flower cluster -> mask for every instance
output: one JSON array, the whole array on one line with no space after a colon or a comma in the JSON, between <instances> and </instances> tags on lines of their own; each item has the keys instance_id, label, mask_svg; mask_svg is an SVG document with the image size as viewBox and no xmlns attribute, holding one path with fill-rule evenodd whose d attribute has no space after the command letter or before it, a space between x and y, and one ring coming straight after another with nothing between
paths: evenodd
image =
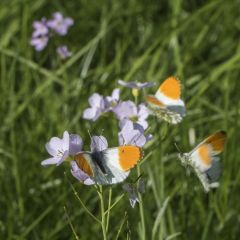
<instances>
[{"instance_id":1,"label":"flower cluster","mask_svg":"<svg viewBox=\"0 0 240 240\"><path fill-rule=\"evenodd\" d=\"M145 129L149 126L146 120L148 118L149 114L148 108L143 103L138 105L131 101L130 100L126 101L121 101L119 96L121 91L118 89L114 89L111 96L104 97L97 93L95 93L89 97L89 102L90 108L88 108L84 111L83 116L84 119L95 121L102 115L107 112L113 112L118 120L120 121L120 125L123 126L124 121L129 120L140 125ZM131 88L137 89L141 89L152 86L152 83L136 83L134 82L126 83L119 79L119 84Z\"/></svg>"},{"instance_id":2,"label":"flower cluster","mask_svg":"<svg viewBox=\"0 0 240 240\"><path fill-rule=\"evenodd\" d=\"M81 137L79 135L75 134L70 134L66 131L65 131L62 139L57 137L52 137L49 142L45 145L47 152L53 157L43 160L41 163L42 166L50 165L54 164L58 166L65 161L70 161L71 167L71 171L72 175L78 179L80 181L87 185L94 184L94 181L84 172L80 169L75 161L73 161L73 157L78 153L81 153L83 149L83 141ZM102 146L102 141L95 138L92 138L91 147L91 149L100 149ZM104 138L101 135L100 139Z\"/></svg>"},{"instance_id":3,"label":"flower cluster","mask_svg":"<svg viewBox=\"0 0 240 240\"><path fill-rule=\"evenodd\" d=\"M132 101L129 100L125 101L120 100L120 89L114 89L111 96L105 97L97 93L95 93L88 99L90 107L84 110L83 114L83 118L88 120L95 121L103 114L109 112L113 112L116 117L119 121L120 131L118 134L119 138L119 143L123 145L126 144L134 144L140 147L144 146L144 144L152 138L152 135L145 136L144 133L148 126L147 117L148 119L149 113L148 108L142 103L137 105ZM147 87L154 85L151 83L136 83L134 82L126 83L119 79L119 84L131 88L141 89Z\"/></svg>"},{"instance_id":4,"label":"flower cluster","mask_svg":"<svg viewBox=\"0 0 240 240\"><path fill-rule=\"evenodd\" d=\"M119 122L119 127L118 138L119 146L130 145L136 146L141 149L152 137L152 135L144 133L148 126L147 119L149 114L146 106L142 103L138 105L131 101L124 101L120 100L120 89L115 89L110 96L104 97L95 92L88 100L90 107L84 110L83 118L95 121L103 114L107 112L113 112ZM113 158L116 158L113 151L117 148L112 148L108 149L108 144L107 139L103 136L95 136L91 137L90 152L83 151L83 141L81 137L76 134L70 134L66 131L65 131L62 139L57 137L52 137L45 147L46 147L47 152L52 156L40 163L44 166L52 164L57 166L65 161L70 163L72 175L81 182L86 185L99 184L99 180L98 176L92 175L91 159L89 163L85 158L86 155L90 158L95 157L95 161L99 161L99 168L103 164L101 156L111 152ZM130 202L132 207L138 202L137 192L142 193L144 188L139 184L140 188L136 188L132 184L128 183L123 186L123 189L129 193ZM111 179L110 183L115 183L120 182L128 176L129 171L122 173L120 172ZM114 165L107 171L116 171ZM144 87L148 87L146 83ZM90 166L90 173L88 170Z\"/></svg>"},{"instance_id":5,"label":"flower cluster","mask_svg":"<svg viewBox=\"0 0 240 240\"><path fill-rule=\"evenodd\" d=\"M73 25L74 22L72 18L66 17L68 18L64 18L62 14L59 12L57 12L53 14L52 18L48 20L45 18L43 18L39 21L34 21L33 26L34 30L32 34L32 38L30 44L34 47L36 51L42 51L47 45L50 38L57 34L57 35L61 36L65 36L68 32L69 27ZM67 48L66 46L62 46L58 47L57 52L61 58L66 58L70 56L71 54Z\"/></svg>"}]
</instances>

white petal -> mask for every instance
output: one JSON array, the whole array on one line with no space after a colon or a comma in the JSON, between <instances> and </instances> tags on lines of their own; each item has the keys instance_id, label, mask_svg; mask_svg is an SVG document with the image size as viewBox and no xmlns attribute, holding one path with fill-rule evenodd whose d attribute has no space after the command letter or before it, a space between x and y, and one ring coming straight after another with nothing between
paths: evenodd
<instances>
[{"instance_id":1,"label":"white petal","mask_svg":"<svg viewBox=\"0 0 240 240\"><path fill-rule=\"evenodd\" d=\"M41 165L44 166L49 165L56 164L62 159L60 158L52 157L54 158L50 158L45 160L41 162Z\"/></svg>"}]
</instances>

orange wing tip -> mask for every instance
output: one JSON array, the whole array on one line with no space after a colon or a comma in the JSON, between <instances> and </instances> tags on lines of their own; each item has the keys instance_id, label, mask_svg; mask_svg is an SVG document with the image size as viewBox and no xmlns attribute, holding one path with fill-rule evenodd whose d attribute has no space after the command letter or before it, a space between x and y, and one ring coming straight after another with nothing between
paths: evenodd
<instances>
[{"instance_id":1,"label":"orange wing tip","mask_svg":"<svg viewBox=\"0 0 240 240\"><path fill-rule=\"evenodd\" d=\"M204 144L200 146L198 150L200 158L203 163L208 166L211 164L211 157L209 153L209 150L208 145Z\"/></svg>"},{"instance_id":2,"label":"orange wing tip","mask_svg":"<svg viewBox=\"0 0 240 240\"><path fill-rule=\"evenodd\" d=\"M119 161L119 163L121 167L124 171L127 171L134 167L137 163L137 162L141 160L143 156L143 152L142 148L136 146L128 145L126 146L122 146L118 147Z\"/></svg>"},{"instance_id":3,"label":"orange wing tip","mask_svg":"<svg viewBox=\"0 0 240 240\"><path fill-rule=\"evenodd\" d=\"M149 95L148 95L145 97L148 103L156 105L163 108L165 107L163 103L159 101L156 97Z\"/></svg>"},{"instance_id":4,"label":"orange wing tip","mask_svg":"<svg viewBox=\"0 0 240 240\"><path fill-rule=\"evenodd\" d=\"M225 131L220 131L218 132L217 132L208 137L205 141L205 143L210 144L214 152L221 153L223 151L226 140L226 137L227 135Z\"/></svg>"},{"instance_id":5,"label":"orange wing tip","mask_svg":"<svg viewBox=\"0 0 240 240\"><path fill-rule=\"evenodd\" d=\"M80 169L91 177L93 176L93 172L91 167L85 158L83 154L79 153L81 154L76 154L74 157L74 159Z\"/></svg>"},{"instance_id":6,"label":"orange wing tip","mask_svg":"<svg viewBox=\"0 0 240 240\"><path fill-rule=\"evenodd\" d=\"M174 100L176 100L180 99L181 91L181 86L180 81L176 78L172 76L170 77L168 77L160 86L158 91L159 91L165 95L165 96L170 98Z\"/></svg>"}]
</instances>

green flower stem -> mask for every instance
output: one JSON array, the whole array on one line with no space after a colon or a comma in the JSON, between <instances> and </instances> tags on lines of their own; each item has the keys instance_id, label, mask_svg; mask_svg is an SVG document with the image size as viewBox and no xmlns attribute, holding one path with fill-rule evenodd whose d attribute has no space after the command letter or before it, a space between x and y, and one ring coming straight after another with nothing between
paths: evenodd
<instances>
[{"instance_id":1,"label":"green flower stem","mask_svg":"<svg viewBox=\"0 0 240 240\"><path fill-rule=\"evenodd\" d=\"M101 221L93 215L90 211L82 201L73 185L70 183L72 189L74 193L74 194L79 201L80 203L84 209L94 220L100 224L101 224Z\"/></svg>"},{"instance_id":2,"label":"green flower stem","mask_svg":"<svg viewBox=\"0 0 240 240\"><path fill-rule=\"evenodd\" d=\"M99 189L98 194L100 199L101 215L101 222L103 237L104 240L107 240L107 235L106 222L105 213L104 206L103 191L102 186L100 186Z\"/></svg>"},{"instance_id":3,"label":"green flower stem","mask_svg":"<svg viewBox=\"0 0 240 240\"><path fill-rule=\"evenodd\" d=\"M144 218L143 203L141 194L138 191L139 205L140 212L141 228L141 239L144 239L142 240L146 239L146 235L145 224ZM139 177L141 174L140 165L137 165L137 173Z\"/></svg>"},{"instance_id":4,"label":"green flower stem","mask_svg":"<svg viewBox=\"0 0 240 240\"><path fill-rule=\"evenodd\" d=\"M68 220L70 226L76 240L79 240L79 238L75 230L70 218L66 208L66 206L64 206L64 210Z\"/></svg>"},{"instance_id":5,"label":"green flower stem","mask_svg":"<svg viewBox=\"0 0 240 240\"><path fill-rule=\"evenodd\" d=\"M108 206L107 215L106 230L108 232L109 223L110 215L111 204L112 196L112 187L110 187L109 192Z\"/></svg>"}]
</instances>

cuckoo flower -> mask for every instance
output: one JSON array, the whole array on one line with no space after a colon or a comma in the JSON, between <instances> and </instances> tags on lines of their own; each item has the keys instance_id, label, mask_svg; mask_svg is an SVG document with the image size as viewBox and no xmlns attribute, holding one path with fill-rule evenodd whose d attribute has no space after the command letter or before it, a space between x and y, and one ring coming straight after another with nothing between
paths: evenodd
<instances>
[{"instance_id":1,"label":"cuckoo flower","mask_svg":"<svg viewBox=\"0 0 240 240\"><path fill-rule=\"evenodd\" d=\"M34 31L32 35L33 38L40 37L38 36L43 36L48 34L48 30L46 18L42 18L41 21L34 21L33 24Z\"/></svg>"},{"instance_id":2,"label":"cuckoo flower","mask_svg":"<svg viewBox=\"0 0 240 240\"><path fill-rule=\"evenodd\" d=\"M127 119L132 121L132 122L140 124L145 130L148 126L148 124L146 120L149 114L149 112L147 108L144 104L139 104L141 105L136 106L134 102L130 101L125 101L121 102L115 107L113 111L121 122L126 120Z\"/></svg>"},{"instance_id":3,"label":"cuckoo flower","mask_svg":"<svg viewBox=\"0 0 240 240\"><path fill-rule=\"evenodd\" d=\"M59 46L56 51L57 51L58 54L61 59L65 59L71 56L73 54L68 50L67 46Z\"/></svg>"},{"instance_id":4,"label":"cuckoo flower","mask_svg":"<svg viewBox=\"0 0 240 240\"><path fill-rule=\"evenodd\" d=\"M95 93L91 96L90 96L88 100L91 107L84 110L83 114L83 118L86 119L94 121L96 121L101 114L107 111L106 106L106 100L100 95L96 93Z\"/></svg>"},{"instance_id":5,"label":"cuckoo flower","mask_svg":"<svg viewBox=\"0 0 240 240\"><path fill-rule=\"evenodd\" d=\"M118 134L119 144L122 145L135 145L139 147L143 147L150 139L151 141L152 136L150 135L145 136L144 134L144 130L142 126L136 123L134 123L128 120L127 120L124 122L120 123L121 130Z\"/></svg>"},{"instance_id":6,"label":"cuckoo flower","mask_svg":"<svg viewBox=\"0 0 240 240\"><path fill-rule=\"evenodd\" d=\"M140 193L144 193L145 191L145 185L144 180L140 179L138 185L139 186L135 186L138 184L136 183L127 183L123 184L122 189L123 187L123 190L129 194L129 198L130 204L132 207L133 208L134 208L136 203L139 202L138 193L138 192Z\"/></svg>"},{"instance_id":7,"label":"cuckoo flower","mask_svg":"<svg viewBox=\"0 0 240 240\"><path fill-rule=\"evenodd\" d=\"M49 142L45 145L46 149L48 152L52 157L41 162L41 165L45 165L54 164L59 165L68 157L69 153L69 138L70 140L69 134L66 130L63 135L63 138L61 139L57 137L52 137Z\"/></svg>"},{"instance_id":8,"label":"cuckoo flower","mask_svg":"<svg viewBox=\"0 0 240 240\"><path fill-rule=\"evenodd\" d=\"M92 152L95 151L102 151L108 148L108 144L107 139L103 136L93 136L91 139L91 145L90 147Z\"/></svg>"},{"instance_id":9,"label":"cuckoo flower","mask_svg":"<svg viewBox=\"0 0 240 240\"><path fill-rule=\"evenodd\" d=\"M58 34L62 36L66 35L68 31L68 28L73 25L74 22L72 18L64 18L62 14L59 12L57 12L53 14L53 19L48 20L47 24L49 28L50 28L56 32Z\"/></svg>"},{"instance_id":10,"label":"cuckoo flower","mask_svg":"<svg viewBox=\"0 0 240 240\"><path fill-rule=\"evenodd\" d=\"M72 155L73 156L78 153L82 151L83 146L83 142L81 137L76 134L70 134L69 147L69 155Z\"/></svg>"},{"instance_id":11,"label":"cuckoo flower","mask_svg":"<svg viewBox=\"0 0 240 240\"><path fill-rule=\"evenodd\" d=\"M107 96L106 98L107 104L109 109L111 110L116 107L119 101L120 89L114 89L111 96Z\"/></svg>"},{"instance_id":12,"label":"cuckoo flower","mask_svg":"<svg viewBox=\"0 0 240 240\"><path fill-rule=\"evenodd\" d=\"M35 47L35 50L38 51L42 51L46 46L48 42L48 40L49 40L47 35L41 35L43 36L36 37L31 39L30 44Z\"/></svg>"},{"instance_id":13,"label":"cuckoo flower","mask_svg":"<svg viewBox=\"0 0 240 240\"><path fill-rule=\"evenodd\" d=\"M126 87L134 89L141 89L154 86L155 84L151 82L146 82L142 83L138 82L126 82L122 80L118 80L118 83L123 86Z\"/></svg>"},{"instance_id":14,"label":"cuckoo flower","mask_svg":"<svg viewBox=\"0 0 240 240\"><path fill-rule=\"evenodd\" d=\"M52 137L49 142L45 145L46 149L48 152L52 157L41 162L41 165L46 166L44 165L56 164L57 166L61 164L69 155L74 155L82 150L82 146L83 144L82 140L78 135L74 134L68 135L70 134L66 131L65 131L62 139L57 137Z\"/></svg>"}]
</instances>

